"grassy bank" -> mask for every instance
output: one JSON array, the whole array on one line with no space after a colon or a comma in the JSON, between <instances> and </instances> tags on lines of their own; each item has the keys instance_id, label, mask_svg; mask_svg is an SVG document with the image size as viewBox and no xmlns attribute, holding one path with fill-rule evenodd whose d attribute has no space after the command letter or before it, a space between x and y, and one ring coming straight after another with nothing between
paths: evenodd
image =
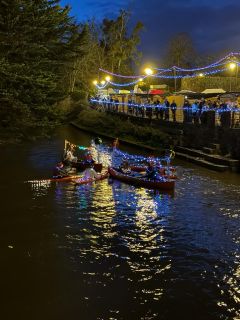
<instances>
[{"instance_id":1,"label":"grassy bank","mask_svg":"<svg viewBox=\"0 0 240 320\"><path fill-rule=\"evenodd\" d=\"M87 109L80 112L78 116L74 121L75 124L90 131L101 134L116 138L135 143L135 144L148 146L159 149L164 148L168 148L171 143L171 138L169 134L164 133L157 129L146 126L141 126L134 124L129 120L125 121L121 119L116 115L112 114L108 114L94 110Z\"/></svg>"}]
</instances>

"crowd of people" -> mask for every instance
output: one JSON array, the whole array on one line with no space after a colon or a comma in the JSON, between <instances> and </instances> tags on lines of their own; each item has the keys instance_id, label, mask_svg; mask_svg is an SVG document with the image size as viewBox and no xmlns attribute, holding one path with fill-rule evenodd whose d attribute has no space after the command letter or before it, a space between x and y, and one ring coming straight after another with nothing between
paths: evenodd
<instances>
[{"instance_id":1,"label":"crowd of people","mask_svg":"<svg viewBox=\"0 0 240 320\"><path fill-rule=\"evenodd\" d=\"M239 113L240 109L237 102L223 102L219 99L213 100L206 100L203 98L198 100L192 101L185 99L182 106L178 106L174 99L170 102L167 98L162 101L156 100L152 103L149 99L146 103L137 103L130 99L127 103L120 103L117 97L114 101L114 98L95 98L91 100L93 106L103 111L125 113L131 116L153 119L157 119L166 121L181 122L185 122L204 125L209 123L212 125L218 124L225 127L240 127L240 122Z\"/></svg>"}]
</instances>

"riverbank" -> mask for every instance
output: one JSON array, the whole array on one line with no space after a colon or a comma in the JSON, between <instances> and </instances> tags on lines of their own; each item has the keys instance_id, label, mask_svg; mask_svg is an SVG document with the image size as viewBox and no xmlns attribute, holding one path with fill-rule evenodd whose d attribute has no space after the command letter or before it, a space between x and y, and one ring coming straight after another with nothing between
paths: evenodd
<instances>
[{"instance_id":1,"label":"riverbank","mask_svg":"<svg viewBox=\"0 0 240 320\"><path fill-rule=\"evenodd\" d=\"M94 130L93 128L89 128L82 125L78 124L74 122L70 122L72 123L70 124L76 128L89 133L93 133L98 136L104 138L106 138L114 140L116 137L117 136L110 135L105 133L98 130ZM156 151L159 149L146 145L145 145L135 141L132 141L118 137L120 143L124 143L124 144L133 146L146 149L147 150L152 151Z\"/></svg>"},{"instance_id":2,"label":"riverbank","mask_svg":"<svg viewBox=\"0 0 240 320\"><path fill-rule=\"evenodd\" d=\"M239 172L239 160L235 160L230 158L214 154L210 154L198 148L184 148L175 143L176 139L169 134L161 131L161 128L154 127L134 124L126 118L124 121L116 115L113 114L109 115L105 113L94 110L83 110L79 115L76 121L71 122L72 125L81 130L92 133L99 136L112 139L119 138L120 142L138 147L153 152L156 154L160 154L166 149L174 149L176 152L176 157L184 160L207 168L211 170L222 172L227 171Z\"/></svg>"},{"instance_id":3,"label":"riverbank","mask_svg":"<svg viewBox=\"0 0 240 320\"><path fill-rule=\"evenodd\" d=\"M112 114L110 115L104 112L100 112L92 109L88 109L80 112L77 118L72 123L77 126L81 128L100 135L115 139L117 137L121 140L127 143L131 143L140 146L144 146L153 150L157 149L159 150L163 150L170 147L172 142L172 139L170 135L161 131L160 128L153 128L146 125L140 124L135 124L127 119L122 119L116 114Z\"/></svg>"}]
</instances>

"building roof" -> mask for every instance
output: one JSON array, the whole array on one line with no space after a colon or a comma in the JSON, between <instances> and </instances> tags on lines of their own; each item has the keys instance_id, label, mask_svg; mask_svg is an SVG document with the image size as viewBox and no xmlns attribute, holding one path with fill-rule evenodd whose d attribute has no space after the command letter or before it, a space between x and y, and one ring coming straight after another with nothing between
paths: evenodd
<instances>
[{"instance_id":1,"label":"building roof","mask_svg":"<svg viewBox=\"0 0 240 320\"><path fill-rule=\"evenodd\" d=\"M226 91L220 88L214 88L212 89L206 89L203 91L201 92L204 94L216 94L225 93Z\"/></svg>"},{"instance_id":2,"label":"building roof","mask_svg":"<svg viewBox=\"0 0 240 320\"><path fill-rule=\"evenodd\" d=\"M180 90L182 91L174 92L174 94L179 95L183 95L192 94L196 93L196 92L188 90Z\"/></svg>"}]
</instances>

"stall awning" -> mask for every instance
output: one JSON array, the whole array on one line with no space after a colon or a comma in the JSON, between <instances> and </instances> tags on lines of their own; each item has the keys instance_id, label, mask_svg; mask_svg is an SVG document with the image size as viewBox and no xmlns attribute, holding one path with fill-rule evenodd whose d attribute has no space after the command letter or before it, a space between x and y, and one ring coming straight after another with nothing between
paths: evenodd
<instances>
[{"instance_id":1,"label":"stall awning","mask_svg":"<svg viewBox=\"0 0 240 320\"><path fill-rule=\"evenodd\" d=\"M164 94L164 90L157 89L153 89L149 91L149 94L156 95L160 95Z\"/></svg>"}]
</instances>

